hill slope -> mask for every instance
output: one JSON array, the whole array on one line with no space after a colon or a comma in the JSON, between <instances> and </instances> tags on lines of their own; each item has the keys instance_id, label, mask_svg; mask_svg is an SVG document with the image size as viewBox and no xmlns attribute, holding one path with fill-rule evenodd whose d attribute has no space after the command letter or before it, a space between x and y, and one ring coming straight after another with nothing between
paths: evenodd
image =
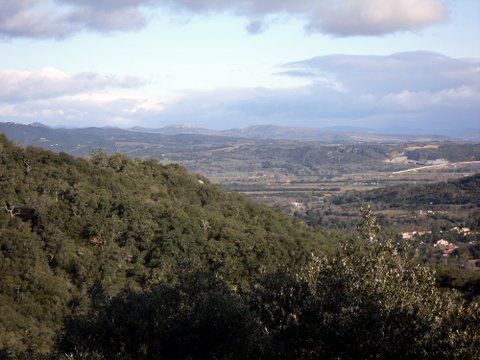
<instances>
[{"instance_id":1,"label":"hill slope","mask_svg":"<svg viewBox=\"0 0 480 360\"><path fill-rule=\"evenodd\" d=\"M161 282L173 283L186 268L212 271L230 284L246 285L263 272L283 266L296 266L305 262L312 252L325 253L332 249L332 243L323 232L312 230L281 213L253 203L240 195L228 194L202 177L191 175L177 165L162 166L153 160L132 160L122 155L98 153L89 160L74 158L64 153L57 154L36 148L20 148L0 135L0 293L0 349L48 351L52 345L52 338L66 315L81 313L96 299L115 295L122 289L145 290Z\"/></svg>"},{"instance_id":2,"label":"hill slope","mask_svg":"<svg viewBox=\"0 0 480 360\"><path fill-rule=\"evenodd\" d=\"M475 206L480 206L480 173L474 175L458 179L430 184L410 185L400 185L394 186L362 192L352 192L336 198L333 201L337 204L342 204L355 202L360 203L372 202L385 204L391 207L398 207L405 206L414 207L440 204L444 205L457 204L455 205L467 204L471 204Z\"/></svg>"}]
</instances>

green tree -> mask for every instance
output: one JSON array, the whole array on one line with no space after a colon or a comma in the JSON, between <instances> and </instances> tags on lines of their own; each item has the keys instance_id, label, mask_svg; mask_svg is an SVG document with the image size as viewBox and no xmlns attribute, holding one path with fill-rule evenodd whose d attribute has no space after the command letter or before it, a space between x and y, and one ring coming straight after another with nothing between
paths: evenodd
<instances>
[{"instance_id":1,"label":"green tree","mask_svg":"<svg viewBox=\"0 0 480 360\"><path fill-rule=\"evenodd\" d=\"M176 286L162 284L144 293L125 291L103 304L95 304L87 315L73 317L66 320L63 334L57 346L59 353L99 353L106 359L247 359L261 357L263 333L257 320L249 310L248 306L240 296L234 294L222 280L208 273L187 273Z\"/></svg>"},{"instance_id":2,"label":"green tree","mask_svg":"<svg viewBox=\"0 0 480 360\"><path fill-rule=\"evenodd\" d=\"M272 338L272 358L297 359L365 359L369 358L386 359L476 359L480 357L480 314L478 304L468 306L452 293L439 290L435 284L435 273L429 268L421 264L391 241L379 242L375 235L378 231L375 220L368 208L362 214L363 220L359 227L361 232L359 238L344 241L340 252L332 258L313 258L309 266L296 276L287 272L268 277L257 290L255 297L256 307L264 324Z\"/></svg>"}]
</instances>

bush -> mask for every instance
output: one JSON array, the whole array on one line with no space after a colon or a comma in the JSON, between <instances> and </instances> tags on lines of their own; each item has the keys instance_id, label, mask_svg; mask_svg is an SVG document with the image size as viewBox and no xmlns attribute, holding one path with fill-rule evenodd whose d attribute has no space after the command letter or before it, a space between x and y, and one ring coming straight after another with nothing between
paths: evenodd
<instances>
[{"instance_id":1,"label":"bush","mask_svg":"<svg viewBox=\"0 0 480 360\"><path fill-rule=\"evenodd\" d=\"M63 336L59 339L57 347L60 353L89 353L96 352L108 359L252 359L261 354L262 332L259 324L241 297L231 292L224 282L209 274L197 273L184 276L178 285L160 285L145 293L125 291L112 299L92 308L89 314L70 318L66 320Z\"/></svg>"},{"instance_id":2,"label":"bush","mask_svg":"<svg viewBox=\"0 0 480 360\"><path fill-rule=\"evenodd\" d=\"M358 241L351 240L343 242L341 251L335 257L322 259L314 257L309 267L295 276L285 273L268 277L257 290L255 306L272 339L271 357L287 359L365 359L369 358L386 359L480 359L480 308L474 304L467 306L453 292L443 292L435 286L435 274L431 269L420 264L405 251L399 251L391 240L381 244L375 239L376 223L369 210L363 212L362 239Z\"/></svg>"}]
</instances>

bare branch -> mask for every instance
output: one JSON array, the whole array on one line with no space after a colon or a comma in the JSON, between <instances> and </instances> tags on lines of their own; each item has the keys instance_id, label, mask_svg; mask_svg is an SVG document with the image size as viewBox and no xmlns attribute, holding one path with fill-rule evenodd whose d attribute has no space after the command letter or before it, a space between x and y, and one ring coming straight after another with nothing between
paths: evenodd
<instances>
[{"instance_id":1,"label":"bare branch","mask_svg":"<svg viewBox=\"0 0 480 360\"><path fill-rule=\"evenodd\" d=\"M25 170L27 174L31 171L31 165L29 161L24 159L23 161L25 165Z\"/></svg>"},{"instance_id":2,"label":"bare branch","mask_svg":"<svg viewBox=\"0 0 480 360\"><path fill-rule=\"evenodd\" d=\"M16 210L16 207L12 204L8 202L7 201L4 205L4 207L5 211L9 213L11 218L13 218L15 216L20 214L20 212Z\"/></svg>"},{"instance_id":3,"label":"bare branch","mask_svg":"<svg viewBox=\"0 0 480 360\"><path fill-rule=\"evenodd\" d=\"M211 227L208 221L207 220L203 220L202 218L202 226L204 230L205 231L207 231L210 227L211 229Z\"/></svg>"}]
</instances>

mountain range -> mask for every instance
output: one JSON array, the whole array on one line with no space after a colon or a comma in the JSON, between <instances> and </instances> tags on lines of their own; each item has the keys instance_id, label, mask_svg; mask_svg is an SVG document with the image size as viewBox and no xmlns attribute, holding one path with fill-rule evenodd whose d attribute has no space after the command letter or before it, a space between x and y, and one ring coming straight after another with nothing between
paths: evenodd
<instances>
[{"instance_id":1,"label":"mountain range","mask_svg":"<svg viewBox=\"0 0 480 360\"><path fill-rule=\"evenodd\" d=\"M102 127L76 128L52 128L40 123L22 124L7 122L0 122L0 133L4 133L8 138L23 145L31 145L53 150L67 152L72 155L83 156L101 148L108 152L120 152L134 156L140 156L136 151L140 148L143 150L160 145L167 150L182 150L201 147L204 151L230 146L234 143L248 144L253 143L260 145L264 142L317 142L334 144L355 143L394 143L443 141L456 139L433 135L386 135L376 133L369 129L351 128L334 128L322 129L294 127L283 127L271 125L252 126L247 128L216 131L189 125L177 125L154 129L136 127L129 129Z\"/></svg>"},{"instance_id":2,"label":"mountain range","mask_svg":"<svg viewBox=\"0 0 480 360\"><path fill-rule=\"evenodd\" d=\"M236 128L225 130L213 130L200 127L190 124L180 124L167 126L160 128L147 128L137 127L130 129L134 131L170 135L187 134L224 136L238 138L301 141L342 142L390 142L446 140L450 137L439 135L433 135L417 134L413 131L409 129L387 129L383 132L371 129L358 127L346 127L338 126L322 128L296 127L288 127L273 125L256 125L243 128Z\"/></svg>"}]
</instances>

